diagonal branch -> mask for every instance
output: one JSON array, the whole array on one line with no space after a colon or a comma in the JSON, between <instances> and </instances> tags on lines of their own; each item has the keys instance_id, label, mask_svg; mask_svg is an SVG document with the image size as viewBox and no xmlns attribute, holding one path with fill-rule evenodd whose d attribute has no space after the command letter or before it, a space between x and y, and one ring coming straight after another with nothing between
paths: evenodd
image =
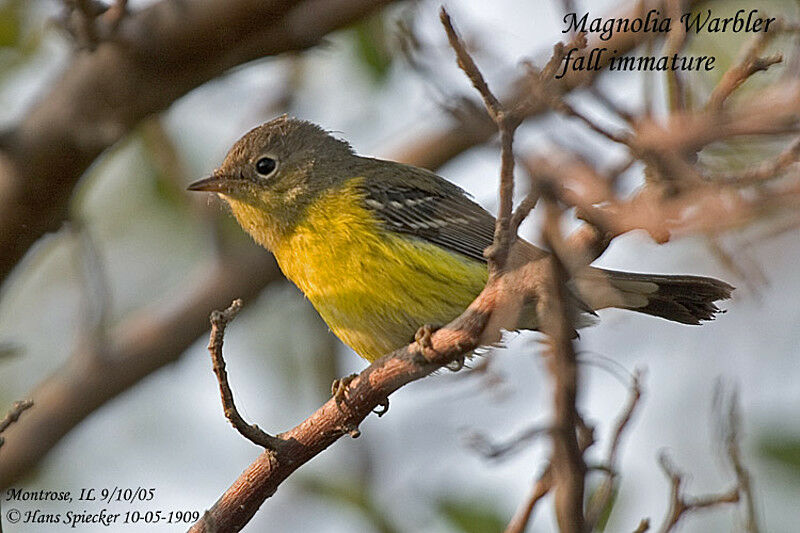
<instances>
[{"instance_id":1,"label":"diagonal branch","mask_svg":"<svg viewBox=\"0 0 800 533\"><path fill-rule=\"evenodd\" d=\"M458 362L480 345L484 331L490 324L490 316L510 286L525 286L521 276L526 271L523 267L507 273L503 268L514 242L507 236L511 214L511 193L513 189L513 160L512 143L514 128L509 128L502 110L497 113L497 128L509 138L501 145L504 164L501 171L501 198L508 194L505 204L505 225L498 224L493 245L496 249L495 262L490 264L491 274L483 291L461 315L444 327L431 334L428 326L421 328L415 342L375 361L346 385L341 394L337 394L307 419L290 431L269 439L268 448L233 484L190 530L194 533L216 531L238 531L248 522L261 505L291 473L346 434L358 435L358 425L375 409L386 405L389 395L409 382L419 379L450 363ZM457 36L446 12L442 9L442 21L462 65L474 79L477 87L483 89L488 107L497 102ZM217 343L212 337L211 346L221 345L222 330ZM234 410L232 402L228 403L223 389L223 402ZM220 377L221 388L226 387Z\"/></svg>"},{"instance_id":2,"label":"diagonal branch","mask_svg":"<svg viewBox=\"0 0 800 533\"><path fill-rule=\"evenodd\" d=\"M282 482L296 470L343 436L355 432L360 424L373 410L382 405L390 394L406 384L426 376L445 365L462 357L478 346L481 334L487 323L501 284L497 282L490 282L481 294L460 317L423 340L415 342L375 361L350 382L343 399L332 398L299 425L287 432L277 435L277 441L257 458L190 530L195 533L218 531L238 531L249 521L264 501L274 493Z\"/></svg>"},{"instance_id":3,"label":"diagonal branch","mask_svg":"<svg viewBox=\"0 0 800 533\"><path fill-rule=\"evenodd\" d=\"M489 140L498 131L494 122L490 117L481 114L470 114L468 119L463 119L445 128L438 129L423 135L418 135L419 139L409 143L396 152L399 161L414 161L415 165L434 170L458 155ZM506 109L513 109L522 112L521 119L528 119L550 111L550 107L543 101L530 102L530 91L529 74L521 75L499 99ZM596 33L592 35L585 48L590 49L601 47L617 50L619 55L623 55L648 41L653 34L646 32L615 32L608 41L601 41ZM586 71L578 72L570 70L560 79L553 81L562 95L579 88L591 84L599 71ZM643 2L632 1L621 3L604 18L631 19L642 16L641 9ZM648 7L664 11L665 0L650 2ZM612 56L608 54L603 56L599 65L603 70ZM686 9L690 9L701 2L699 0L686 0ZM470 107L479 108L478 104Z\"/></svg>"},{"instance_id":4,"label":"diagonal branch","mask_svg":"<svg viewBox=\"0 0 800 533\"><path fill-rule=\"evenodd\" d=\"M9 426L18 421L22 413L34 405L32 401L28 400L22 400L14 403L6 415L0 422L0 433L3 433ZM0 446L4 444L4 439L0 436Z\"/></svg>"},{"instance_id":5,"label":"diagonal branch","mask_svg":"<svg viewBox=\"0 0 800 533\"><path fill-rule=\"evenodd\" d=\"M98 43L96 50L77 52L61 77L28 113L0 146L0 283L4 280L34 242L48 232L57 230L65 220L72 191L83 173L103 151L125 136L145 117L165 109L179 97L233 67L259 58L307 48L318 43L323 36L369 14L392 0L298 0L232 0L224 2L181 2L173 0L162 1L127 15L112 39Z\"/></svg>"}]
</instances>

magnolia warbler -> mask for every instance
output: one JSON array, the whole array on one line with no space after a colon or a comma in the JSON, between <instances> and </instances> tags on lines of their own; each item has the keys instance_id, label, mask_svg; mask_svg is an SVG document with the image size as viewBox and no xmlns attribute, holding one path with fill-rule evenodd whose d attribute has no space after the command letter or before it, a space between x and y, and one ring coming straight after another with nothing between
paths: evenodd
<instances>
[{"instance_id":1,"label":"magnolia warbler","mask_svg":"<svg viewBox=\"0 0 800 533\"><path fill-rule=\"evenodd\" d=\"M460 314L480 292L487 281L487 267L483 252L493 241L495 218L471 199L462 189L427 170L395 162L357 156L347 142L339 140L315 124L283 116L251 130L237 142L211 177L193 183L188 190L216 192L229 206L238 223L260 244L272 252L284 274L301 289L334 333L364 359L371 360L411 342L422 325L445 325ZM591 267L568 284L583 315L605 307L625 308L687 324L711 320L719 310L713 302L729 298L733 287L716 279L698 276L634 274ZM526 313L504 329L536 329L536 313ZM546 257L549 253L526 242L533 256ZM614 290L591 290L603 282Z\"/></svg>"}]
</instances>

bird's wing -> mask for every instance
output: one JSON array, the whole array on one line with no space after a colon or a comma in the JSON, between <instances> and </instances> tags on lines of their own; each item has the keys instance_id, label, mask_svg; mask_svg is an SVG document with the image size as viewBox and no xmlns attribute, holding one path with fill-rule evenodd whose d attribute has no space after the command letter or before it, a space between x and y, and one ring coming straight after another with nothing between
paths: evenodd
<instances>
[{"instance_id":1,"label":"bird's wing","mask_svg":"<svg viewBox=\"0 0 800 533\"><path fill-rule=\"evenodd\" d=\"M401 184L393 180L367 180L364 186L365 192L364 203L385 225L388 230L415 236L478 261L485 262L483 251L493 242L495 219L492 215L472 200L459 188L430 173L426 180ZM434 178L445 183L428 182Z\"/></svg>"},{"instance_id":2,"label":"bird's wing","mask_svg":"<svg viewBox=\"0 0 800 533\"><path fill-rule=\"evenodd\" d=\"M478 261L486 262L483 251L494 242L495 217L469 198L466 192L435 174L426 170L397 163L385 162L397 166L394 172L386 172L390 165L380 165L381 172L369 174L364 183L364 203L390 230L415 236ZM569 289L572 302L578 310L594 315L592 308L586 304L574 290ZM528 243L532 258L547 256L545 252ZM527 325L522 328L536 329L535 325ZM403 178L402 182L397 178L400 174Z\"/></svg>"}]
</instances>

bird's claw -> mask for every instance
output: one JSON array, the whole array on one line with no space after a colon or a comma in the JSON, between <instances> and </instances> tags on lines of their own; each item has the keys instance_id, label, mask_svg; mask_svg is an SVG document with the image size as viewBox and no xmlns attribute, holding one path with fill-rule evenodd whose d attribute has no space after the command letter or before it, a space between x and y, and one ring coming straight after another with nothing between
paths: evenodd
<instances>
[{"instance_id":1,"label":"bird's claw","mask_svg":"<svg viewBox=\"0 0 800 533\"><path fill-rule=\"evenodd\" d=\"M433 348L432 340L432 336L436 329L433 325L429 324L425 324L418 329L415 334L415 340L421 347L425 349L429 349Z\"/></svg>"},{"instance_id":2,"label":"bird's claw","mask_svg":"<svg viewBox=\"0 0 800 533\"><path fill-rule=\"evenodd\" d=\"M331 389L332 398L333 397L337 404L341 403L345 398L346 391L351 382L359 375L355 373L338 379L336 379L332 382Z\"/></svg>"}]
</instances>

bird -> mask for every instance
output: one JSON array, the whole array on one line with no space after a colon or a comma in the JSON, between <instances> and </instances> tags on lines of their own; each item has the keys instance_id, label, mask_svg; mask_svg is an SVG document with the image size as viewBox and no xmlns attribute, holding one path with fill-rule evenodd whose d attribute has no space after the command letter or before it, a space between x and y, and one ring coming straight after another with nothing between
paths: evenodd
<instances>
[{"instance_id":1,"label":"bird","mask_svg":"<svg viewBox=\"0 0 800 533\"><path fill-rule=\"evenodd\" d=\"M350 144L313 123L283 115L249 131L237 141L211 176L192 183L187 189L215 193L227 204L234 218L255 241L273 254L281 270L305 295L335 335L361 357L370 362L413 341L421 326L443 326L461 314L483 289L489 276L484 250L494 242L495 217L477 203L463 189L431 171L406 164L356 155ZM690 275L643 274L589 267L571 279L567 285L579 324L590 322L597 309L617 307L693 326L711 319L720 311L715 302L729 298L735 287L714 278ZM502 327L509 331L536 330L539 322L535 310L529 310ZM531 259L549 258L551 253L520 239Z\"/></svg>"}]
</instances>

